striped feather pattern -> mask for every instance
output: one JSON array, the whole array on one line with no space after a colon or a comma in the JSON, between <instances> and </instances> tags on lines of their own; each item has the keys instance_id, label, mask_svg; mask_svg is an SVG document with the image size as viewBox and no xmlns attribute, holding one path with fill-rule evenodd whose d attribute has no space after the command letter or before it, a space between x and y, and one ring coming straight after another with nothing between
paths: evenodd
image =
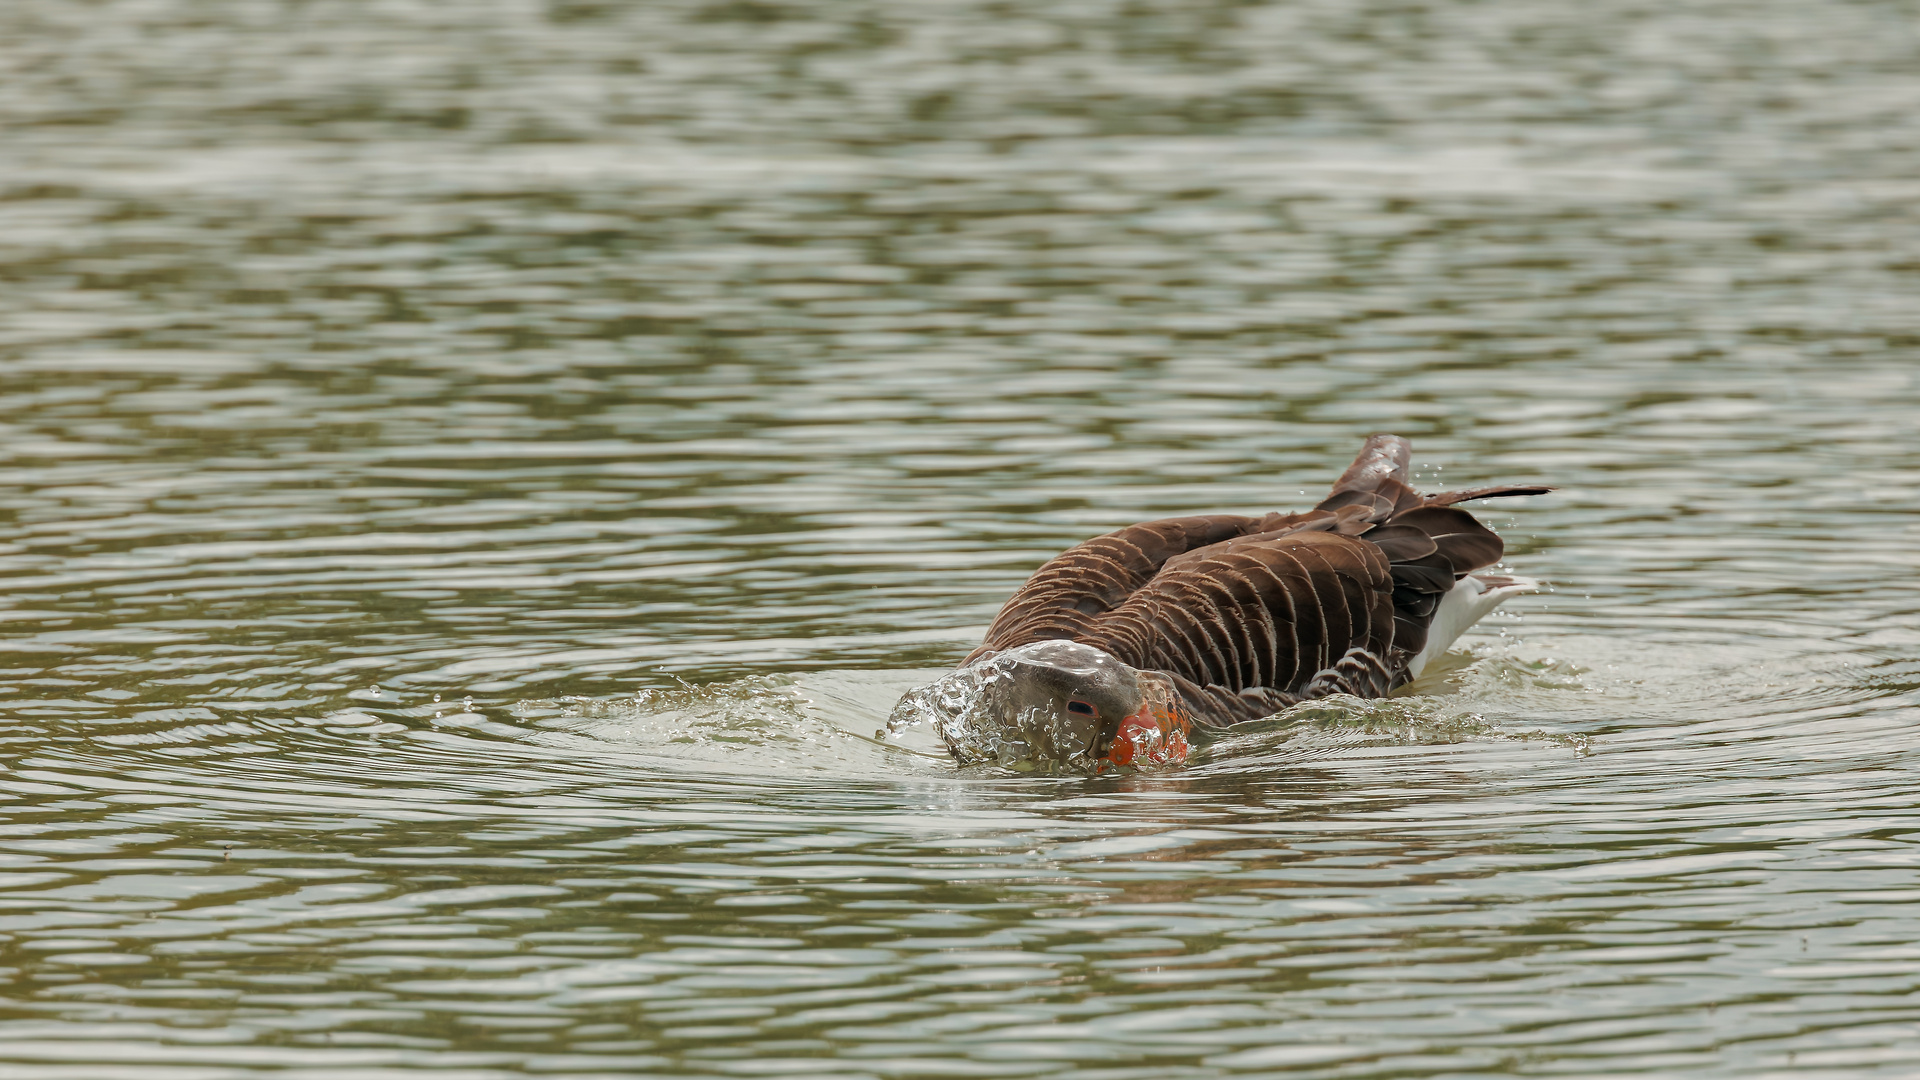
<instances>
[{"instance_id":1,"label":"striped feather pattern","mask_svg":"<svg viewBox=\"0 0 1920 1080\"><path fill-rule=\"evenodd\" d=\"M1259 516L1211 515L1144 522L1078 544L1043 565L1003 607L968 663L985 655L1039 640L1067 638L1094 645L1133 667L1161 671L1174 681L1196 722L1217 726L1270 714L1300 700L1337 692L1377 697L1408 680L1408 662L1421 650L1440 600L1459 578L1499 561L1502 541L1456 503L1482 498L1545 493L1545 487L1493 487L1422 496L1408 485L1409 442L1396 436L1373 436L1324 501L1308 512Z\"/></svg>"}]
</instances>

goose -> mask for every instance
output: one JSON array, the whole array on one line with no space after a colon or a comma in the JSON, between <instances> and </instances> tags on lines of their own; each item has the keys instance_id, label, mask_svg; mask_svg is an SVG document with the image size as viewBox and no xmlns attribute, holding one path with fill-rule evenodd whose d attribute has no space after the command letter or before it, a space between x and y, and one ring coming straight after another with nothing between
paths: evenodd
<instances>
[{"instance_id":1,"label":"goose","mask_svg":"<svg viewBox=\"0 0 1920 1080\"><path fill-rule=\"evenodd\" d=\"M1333 694L1378 698L1416 678L1465 631L1509 597L1536 587L1535 582L1487 572L1503 555L1503 541L1458 504L1488 498L1545 494L1552 487L1506 485L1419 495L1410 484L1411 443L1398 435L1372 435L1325 499L1304 512L1175 517L1136 524L1077 544L1043 564L1001 608L982 641L954 673L905 695L890 716L889 731L930 718L959 764L1047 762L1100 770L1171 765L1186 760L1192 728L1218 728L1275 714L1300 702Z\"/></svg>"}]
</instances>

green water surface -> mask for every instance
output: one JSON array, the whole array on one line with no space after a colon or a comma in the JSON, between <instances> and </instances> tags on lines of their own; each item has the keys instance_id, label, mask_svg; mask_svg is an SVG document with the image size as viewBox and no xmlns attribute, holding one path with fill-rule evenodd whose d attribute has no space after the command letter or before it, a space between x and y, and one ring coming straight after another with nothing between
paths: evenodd
<instances>
[{"instance_id":1,"label":"green water surface","mask_svg":"<svg viewBox=\"0 0 1920 1080\"><path fill-rule=\"evenodd\" d=\"M1920 1074L1920 20L1910 2L1333 2L590 0L8 0L0 18L0 1071L19 1080L506 1080L525 1077L1059 1078L1910 1077ZM1063 545L1152 515L1307 506L1372 431L1413 437L1422 487L1551 482L1559 493L1487 507L1516 571L1550 581L1470 634L1446 685L1374 706L1333 705L1228 737L1183 771L1096 780L975 773L870 740L897 693L960 659L1023 576Z\"/></svg>"}]
</instances>

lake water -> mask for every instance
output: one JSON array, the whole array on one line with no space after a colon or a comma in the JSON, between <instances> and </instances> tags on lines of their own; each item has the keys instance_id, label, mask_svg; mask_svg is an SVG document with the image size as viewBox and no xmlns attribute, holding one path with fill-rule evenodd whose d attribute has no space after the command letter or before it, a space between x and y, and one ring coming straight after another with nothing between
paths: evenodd
<instances>
[{"instance_id":1,"label":"lake water","mask_svg":"<svg viewBox=\"0 0 1920 1080\"><path fill-rule=\"evenodd\" d=\"M523 1077L1075 1078L1596 1076L1843 1077L1920 1075L1920 25L1910 3L995 3L988 0L374 3L11 0L0 14L0 1073L25 1080L500 1080ZM1368 706L1321 706L1226 737L1182 770L1093 780L974 771L871 740L897 693L958 660L1029 570L1072 541L1154 515L1308 506L1371 431L1409 435L1426 488L1538 480L1561 492L1487 507L1515 570L1551 581L1471 634L1446 686Z\"/></svg>"}]
</instances>

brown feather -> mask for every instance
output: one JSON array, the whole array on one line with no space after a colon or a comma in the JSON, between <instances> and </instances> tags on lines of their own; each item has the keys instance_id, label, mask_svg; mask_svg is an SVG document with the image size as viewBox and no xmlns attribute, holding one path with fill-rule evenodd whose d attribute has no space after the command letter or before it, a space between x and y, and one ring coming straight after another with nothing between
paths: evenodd
<instances>
[{"instance_id":1,"label":"brown feather","mask_svg":"<svg viewBox=\"0 0 1920 1080\"><path fill-rule=\"evenodd\" d=\"M1390 524L1414 528L1430 537L1436 545L1439 553L1447 559L1457 576L1498 562L1505 548L1499 537L1479 522L1467 511L1445 506L1421 506L1393 516Z\"/></svg>"},{"instance_id":2,"label":"brown feather","mask_svg":"<svg viewBox=\"0 0 1920 1080\"><path fill-rule=\"evenodd\" d=\"M1385 434L1376 434L1368 438L1351 465L1331 487L1334 492L1375 490L1381 481L1389 479L1404 483L1410 480L1411 442L1403 437Z\"/></svg>"},{"instance_id":3,"label":"brown feather","mask_svg":"<svg viewBox=\"0 0 1920 1080\"><path fill-rule=\"evenodd\" d=\"M1394 524L1377 528L1366 534L1366 539L1378 547L1394 562L1404 562L1430 555L1438 549L1435 541L1424 531L1406 525Z\"/></svg>"}]
</instances>

